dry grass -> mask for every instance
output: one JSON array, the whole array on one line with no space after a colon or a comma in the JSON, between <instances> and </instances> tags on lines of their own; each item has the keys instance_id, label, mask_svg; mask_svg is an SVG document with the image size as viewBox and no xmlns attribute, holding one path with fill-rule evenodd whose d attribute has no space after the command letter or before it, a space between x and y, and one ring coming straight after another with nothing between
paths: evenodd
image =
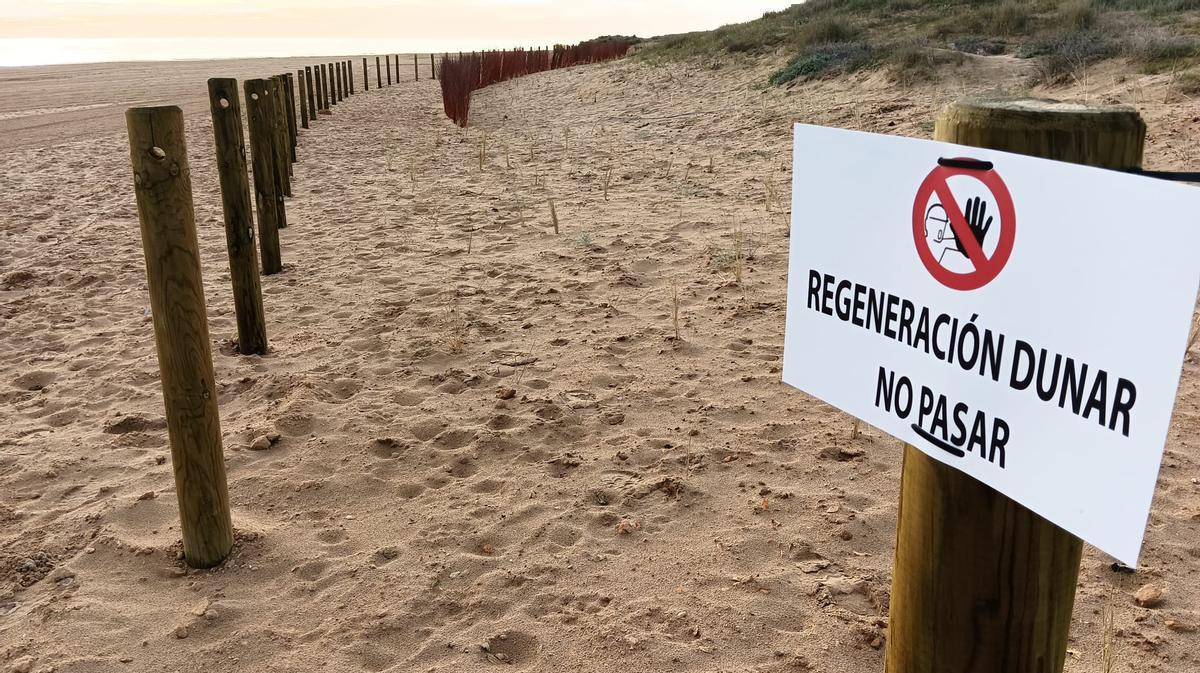
<instances>
[{"instance_id":1,"label":"dry grass","mask_svg":"<svg viewBox=\"0 0 1200 673\"><path fill-rule=\"evenodd\" d=\"M1103 619L1101 639L1101 673L1114 673L1118 644L1116 640L1115 617L1115 589L1110 589L1107 604L1103 614Z\"/></svg>"},{"instance_id":2,"label":"dry grass","mask_svg":"<svg viewBox=\"0 0 1200 673\"><path fill-rule=\"evenodd\" d=\"M765 199L765 208L767 213L774 213L779 201L777 189L777 181L776 176L777 162L773 161L770 169L764 183Z\"/></svg>"},{"instance_id":3,"label":"dry grass","mask_svg":"<svg viewBox=\"0 0 1200 673\"><path fill-rule=\"evenodd\" d=\"M678 286L677 281L673 279L671 284L672 294L672 320L675 342L681 341L680 322L680 304Z\"/></svg>"}]
</instances>

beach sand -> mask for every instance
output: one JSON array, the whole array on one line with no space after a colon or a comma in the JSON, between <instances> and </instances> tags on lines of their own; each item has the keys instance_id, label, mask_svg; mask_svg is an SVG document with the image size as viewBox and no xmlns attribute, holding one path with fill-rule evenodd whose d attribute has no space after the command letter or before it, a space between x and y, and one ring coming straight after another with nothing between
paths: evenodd
<instances>
[{"instance_id":1,"label":"beach sand","mask_svg":"<svg viewBox=\"0 0 1200 673\"><path fill-rule=\"evenodd\" d=\"M851 418L781 383L792 124L797 121L928 138L939 107L964 93L1023 89L1029 73L1020 60L974 58L937 81L899 88L879 72L783 89L762 86L779 59L653 65L626 61L539 74L477 91L466 132L444 119L436 82L421 80L353 96L302 133L282 247L286 272L262 278L270 354L239 356L204 79L292 71L319 59L21 68L0 75L0 263L0 671L76 673L175 671L881 671L901 460L900 442L869 427L851 440ZM177 511L123 119L124 106L177 103L184 111L237 547L226 564L212 571L190 571L181 563ZM1102 671L1106 612L1112 611L1116 670L1195 671L1200 613L1200 468L1196 460L1200 372L1192 354L1187 360L1140 569L1115 573L1111 559L1087 547L1081 570L1067 671ZM1141 76L1109 63L1080 84L1035 94L1137 105L1149 123L1148 169L1196 168L1200 105L1170 90L1170 75ZM1133 594L1148 583L1166 591L1161 606L1139 608ZM252 450L257 439L278 433L268 449Z\"/></svg>"}]
</instances>

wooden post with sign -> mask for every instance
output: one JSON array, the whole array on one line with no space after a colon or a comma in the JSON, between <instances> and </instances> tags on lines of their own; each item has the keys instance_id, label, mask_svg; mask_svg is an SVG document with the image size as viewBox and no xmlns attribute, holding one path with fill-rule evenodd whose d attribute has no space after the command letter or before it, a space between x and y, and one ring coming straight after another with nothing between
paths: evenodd
<instances>
[{"instance_id":1,"label":"wooden post with sign","mask_svg":"<svg viewBox=\"0 0 1200 673\"><path fill-rule=\"evenodd\" d=\"M163 395L180 518L185 561L192 567L207 568L221 564L233 547L233 533L203 287L182 111L176 106L129 108L126 113L128 136Z\"/></svg>"},{"instance_id":2,"label":"wooden post with sign","mask_svg":"<svg viewBox=\"0 0 1200 673\"><path fill-rule=\"evenodd\" d=\"M904 451L885 669L890 673L1057 673L1063 670L1082 549L1081 540L983 483L906 445ZM1146 128L1135 109L1122 106L1065 106L1051 101L965 99L949 105L935 121L936 140L1112 169L1140 168Z\"/></svg>"},{"instance_id":3,"label":"wooden post with sign","mask_svg":"<svg viewBox=\"0 0 1200 673\"><path fill-rule=\"evenodd\" d=\"M223 211L238 333L238 352L245 354L265 354L268 348L256 250L251 196L246 165L245 142L242 127L237 81L231 78L211 78L208 82L218 170L222 195Z\"/></svg>"}]
</instances>

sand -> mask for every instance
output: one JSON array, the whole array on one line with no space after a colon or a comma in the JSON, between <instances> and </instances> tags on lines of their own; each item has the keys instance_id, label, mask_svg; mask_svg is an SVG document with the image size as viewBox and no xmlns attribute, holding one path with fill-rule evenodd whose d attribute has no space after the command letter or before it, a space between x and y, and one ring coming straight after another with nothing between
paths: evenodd
<instances>
[{"instance_id":1,"label":"sand","mask_svg":"<svg viewBox=\"0 0 1200 673\"><path fill-rule=\"evenodd\" d=\"M794 120L928 138L937 108L963 93L1024 89L1025 64L1000 57L976 59L933 83L898 88L881 72L780 90L761 87L777 59L660 65L625 62L539 74L478 92L469 131L456 129L442 116L435 82L421 81L354 96L303 134L283 243L285 273L262 278L271 354L239 357L203 78L212 75L264 75L307 62L144 65L20 70L38 83L0 102L0 294L0 671L106 672L111 671L882 671L901 452L899 442L869 427L852 440L850 418L780 382L789 204L790 125ZM181 564L177 514L123 121L123 105L154 100L184 105L237 547L226 565L194 572ZM1101 671L1105 614L1112 611L1117 670L1195 671L1200 604L1200 474L1195 453L1200 378L1189 355L1139 570L1114 572L1111 559L1088 547L1083 559L1067 671ZM1093 70L1086 81L1042 95L1136 104L1150 123L1147 168L1195 168L1200 105L1169 90L1170 76L1137 76L1115 63ZM1148 583L1164 590L1161 605L1139 608L1133 596ZM553 197L561 231L554 234L548 202ZM253 450L257 439L275 433L269 449Z\"/></svg>"}]
</instances>

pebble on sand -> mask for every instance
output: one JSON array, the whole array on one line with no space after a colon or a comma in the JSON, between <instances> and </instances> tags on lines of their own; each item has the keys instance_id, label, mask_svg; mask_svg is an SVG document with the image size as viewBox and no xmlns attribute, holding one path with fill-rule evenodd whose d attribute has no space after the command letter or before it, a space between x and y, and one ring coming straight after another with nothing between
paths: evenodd
<instances>
[{"instance_id":1,"label":"pebble on sand","mask_svg":"<svg viewBox=\"0 0 1200 673\"><path fill-rule=\"evenodd\" d=\"M1134 596L1135 602L1139 607L1148 608L1154 608L1160 606L1164 601L1164 597L1165 593L1162 587L1156 584L1151 583L1144 585L1138 589Z\"/></svg>"},{"instance_id":2,"label":"pebble on sand","mask_svg":"<svg viewBox=\"0 0 1200 673\"><path fill-rule=\"evenodd\" d=\"M263 451L269 449L273 444L279 440L280 436L278 433L269 433L255 438L249 447L250 450L259 451Z\"/></svg>"}]
</instances>

